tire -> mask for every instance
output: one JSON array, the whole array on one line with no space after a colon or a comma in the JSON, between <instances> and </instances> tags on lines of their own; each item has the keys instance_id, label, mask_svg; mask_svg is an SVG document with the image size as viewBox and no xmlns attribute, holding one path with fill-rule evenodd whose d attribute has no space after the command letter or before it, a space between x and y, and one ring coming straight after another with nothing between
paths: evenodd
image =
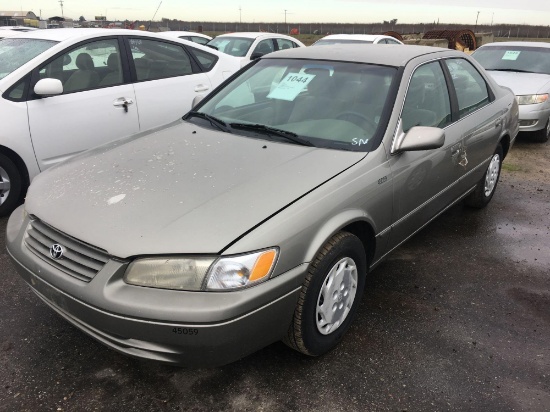
<instances>
[{"instance_id":1,"label":"tire","mask_svg":"<svg viewBox=\"0 0 550 412\"><path fill-rule=\"evenodd\" d=\"M499 143L491 159L485 174L478 183L474 191L466 197L465 202L467 206L478 208L483 208L490 202L495 192L498 182L502 165L503 157L503 152L502 147Z\"/></svg>"},{"instance_id":2,"label":"tire","mask_svg":"<svg viewBox=\"0 0 550 412\"><path fill-rule=\"evenodd\" d=\"M542 129L535 132L533 132L533 139L537 142L544 143L548 141L550 136L550 119L549 119L546 124L545 128Z\"/></svg>"},{"instance_id":3,"label":"tire","mask_svg":"<svg viewBox=\"0 0 550 412\"><path fill-rule=\"evenodd\" d=\"M319 356L329 351L335 347L349 328L354 318L360 301L363 294L367 272L367 262L366 255L362 242L353 234L346 232L338 232L323 247L310 265L302 287L292 322L285 337L282 341L292 348L304 354L311 356Z\"/></svg>"},{"instance_id":4,"label":"tire","mask_svg":"<svg viewBox=\"0 0 550 412\"><path fill-rule=\"evenodd\" d=\"M8 157L1 153L0 154L0 217L10 214L19 204L22 196L23 186L22 182L23 182L21 175L16 165Z\"/></svg>"}]
</instances>

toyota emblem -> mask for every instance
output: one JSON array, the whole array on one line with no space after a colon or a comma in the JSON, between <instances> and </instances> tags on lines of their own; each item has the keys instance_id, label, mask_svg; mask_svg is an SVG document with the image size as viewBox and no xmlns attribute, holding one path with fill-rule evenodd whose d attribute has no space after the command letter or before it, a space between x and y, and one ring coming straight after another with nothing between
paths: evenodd
<instances>
[{"instance_id":1,"label":"toyota emblem","mask_svg":"<svg viewBox=\"0 0 550 412\"><path fill-rule=\"evenodd\" d=\"M65 251L63 247L59 244L53 244L50 248L50 255L53 259L57 260L63 258L64 253Z\"/></svg>"}]
</instances>

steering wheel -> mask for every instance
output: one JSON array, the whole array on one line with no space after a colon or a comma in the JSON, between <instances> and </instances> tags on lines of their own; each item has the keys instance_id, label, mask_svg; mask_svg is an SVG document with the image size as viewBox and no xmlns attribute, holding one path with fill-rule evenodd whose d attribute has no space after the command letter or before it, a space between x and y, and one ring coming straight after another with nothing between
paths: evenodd
<instances>
[{"instance_id":1,"label":"steering wheel","mask_svg":"<svg viewBox=\"0 0 550 412\"><path fill-rule=\"evenodd\" d=\"M346 111L339 113L336 117L336 119L341 120L345 120L349 121L362 128L366 128L366 127L370 128L373 132L377 129L377 125L374 120L358 112L352 111Z\"/></svg>"}]
</instances>

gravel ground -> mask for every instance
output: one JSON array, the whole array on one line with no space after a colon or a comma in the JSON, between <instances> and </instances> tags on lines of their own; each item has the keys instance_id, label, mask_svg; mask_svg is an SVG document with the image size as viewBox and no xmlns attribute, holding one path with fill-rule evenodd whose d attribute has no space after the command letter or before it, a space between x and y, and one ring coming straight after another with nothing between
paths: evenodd
<instances>
[{"instance_id":1,"label":"gravel ground","mask_svg":"<svg viewBox=\"0 0 550 412\"><path fill-rule=\"evenodd\" d=\"M3 283L0 293L0 411L93 411L97 410L144 411L280 411L550 411L550 145L519 140L506 160L498 188L491 204L479 212L458 204L393 253L390 258L373 272L355 324L339 347L321 358L305 358L278 342L238 362L217 369L185 369L132 359L119 354L94 341L61 319L42 303L15 273L5 251L4 236L0 236L0 273ZM0 233L4 234L7 218L0 220Z\"/></svg>"}]
</instances>

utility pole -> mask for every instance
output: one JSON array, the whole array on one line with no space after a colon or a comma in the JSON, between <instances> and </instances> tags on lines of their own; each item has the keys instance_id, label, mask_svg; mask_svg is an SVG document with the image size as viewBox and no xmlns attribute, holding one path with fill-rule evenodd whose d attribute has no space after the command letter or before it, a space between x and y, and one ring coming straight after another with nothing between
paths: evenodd
<instances>
[{"instance_id":1,"label":"utility pole","mask_svg":"<svg viewBox=\"0 0 550 412\"><path fill-rule=\"evenodd\" d=\"M481 11L477 11L477 15L476 20L474 32L475 33L477 29L478 19L480 12Z\"/></svg>"},{"instance_id":2,"label":"utility pole","mask_svg":"<svg viewBox=\"0 0 550 412\"><path fill-rule=\"evenodd\" d=\"M287 11L285 8L284 12L285 16L285 26L287 23Z\"/></svg>"},{"instance_id":3,"label":"utility pole","mask_svg":"<svg viewBox=\"0 0 550 412\"><path fill-rule=\"evenodd\" d=\"M62 13L60 14L62 14L62 18L64 18L63 5L63 0L59 0L59 5L60 3Z\"/></svg>"},{"instance_id":4,"label":"utility pole","mask_svg":"<svg viewBox=\"0 0 550 412\"><path fill-rule=\"evenodd\" d=\"M240 5L239 7L240 23L242 23L242 9Z\"/></svg>"}]
</instances>

